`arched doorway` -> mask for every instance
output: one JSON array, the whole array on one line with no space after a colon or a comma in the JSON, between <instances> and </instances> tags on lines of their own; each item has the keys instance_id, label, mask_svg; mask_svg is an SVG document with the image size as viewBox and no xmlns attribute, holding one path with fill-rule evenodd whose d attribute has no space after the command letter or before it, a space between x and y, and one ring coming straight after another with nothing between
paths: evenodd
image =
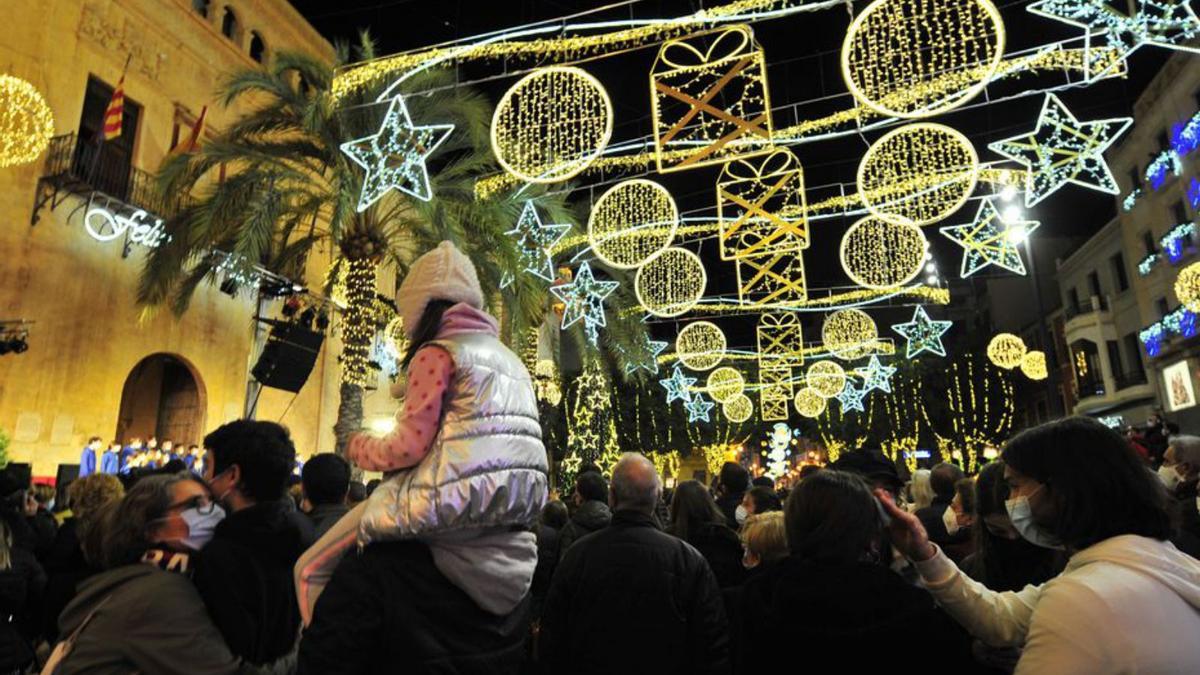
<instances>
[{"instance_id":1,"label":"arched doorway","mask_svg":"<svg viewBox=\"0 0 1200 675\"><path fill-rule=\"evenodd\" d=\"M153 436L163 440L169 439L178 444L199 443L205 430L206 397L203 383L194 367L190 363L175 355L159 353L144 358L133 367L124 384L115 438L124 443L135 437L146 439Z\"/></svg>"}]
</instances>

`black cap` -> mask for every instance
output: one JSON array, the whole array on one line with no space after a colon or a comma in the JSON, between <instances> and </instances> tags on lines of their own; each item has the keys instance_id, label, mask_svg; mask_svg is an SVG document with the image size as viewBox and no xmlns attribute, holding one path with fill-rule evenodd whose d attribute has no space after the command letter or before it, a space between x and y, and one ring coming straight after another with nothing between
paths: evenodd
<instances>
[{"instance_id":1,"label":"black cap","mask_svg":"<svg viewBox=\"0 0 1200 675\"><path fill-rule=\"evenodd\" d=\"M25 463L8 463L0 472L0 498L9 496L19 491L28 489L32 481L31 465Z\"/></svg>"},{"instance_id":2,"label":"black cap","mask_svg":"<svg viewBox=\"0 0 1200 675\"><path fill-rule=\"evenodd\" d=\"M864 449L842 453L838 459L829 465L831 469L856 473L872 481L884 481L898 488L904 484L893 462L886 458L880 450Z\"/></svg>"}]
</instances>

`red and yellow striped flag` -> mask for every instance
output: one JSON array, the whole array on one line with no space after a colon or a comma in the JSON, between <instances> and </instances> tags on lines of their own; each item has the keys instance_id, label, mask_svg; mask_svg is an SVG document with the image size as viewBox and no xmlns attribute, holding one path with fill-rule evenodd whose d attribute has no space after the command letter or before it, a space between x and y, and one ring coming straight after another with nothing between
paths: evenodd
<instances>
[{"instance_id":1,"label":"red and yellow striped flag","mask_svg":"<svg viewBox=\"0 0 1200 675\"><path fill-rule=\"evenodd\" d=\"M192 128L191 133L187 141L185 142L183 151L188 153L193 152L199 149L199 140L204 127L204 124L207 111L207 106L203 106L200 114Z\"/></svg>"},{"instance_id":2,"label":"red and yellow striped flag","mask_svg":"<svg viewBox=\"0 0 1200 675\"><path fill-rule=\"evenodd\" d=\"M116 138L121 135L123 121L124 99L124 73L121 77L105 112L103 130L104 140L108 141Z\"/></svg>"}]
</instances>

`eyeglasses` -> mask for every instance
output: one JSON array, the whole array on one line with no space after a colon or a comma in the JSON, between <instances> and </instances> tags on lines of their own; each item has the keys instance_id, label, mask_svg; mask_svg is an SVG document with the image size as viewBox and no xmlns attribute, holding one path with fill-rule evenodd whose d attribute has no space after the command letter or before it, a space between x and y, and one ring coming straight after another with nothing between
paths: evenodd
<instances>
[{"instance_id":1,"label":"eyeglasses","mask_svg":"<svg viewBox=\"0 0 1200 675\"><path fill-rule=\"evenodd\" d=\"M203 515L207 515L212 513L215 507L216 503L206 495L196 495L181 502L171 504L167 509L168 512L176 509L185 510L193 508Z\"/></svg>"}]
</instances>

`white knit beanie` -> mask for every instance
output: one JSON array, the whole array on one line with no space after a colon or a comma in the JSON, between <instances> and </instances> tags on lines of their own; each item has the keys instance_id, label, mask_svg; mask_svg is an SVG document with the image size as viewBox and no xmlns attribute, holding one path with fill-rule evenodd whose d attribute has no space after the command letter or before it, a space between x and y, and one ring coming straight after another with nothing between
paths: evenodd
<instances>
[{"instance_id":1,"label":"white knit beanie","mask_svg":"<svg viewBox=\"0 0 1200 675\"><path fill-rule=\"evenodd\" d=\"M443 241L435 248L419 257L413 264L397 291L396 304L402 319L404 332L410 336L417 326L427 304L432 300L445 300L457 303L465 303L477 309L483 309L483 296L476 270L471 260L449 241Z\"/></svg>"}]
</instances>

